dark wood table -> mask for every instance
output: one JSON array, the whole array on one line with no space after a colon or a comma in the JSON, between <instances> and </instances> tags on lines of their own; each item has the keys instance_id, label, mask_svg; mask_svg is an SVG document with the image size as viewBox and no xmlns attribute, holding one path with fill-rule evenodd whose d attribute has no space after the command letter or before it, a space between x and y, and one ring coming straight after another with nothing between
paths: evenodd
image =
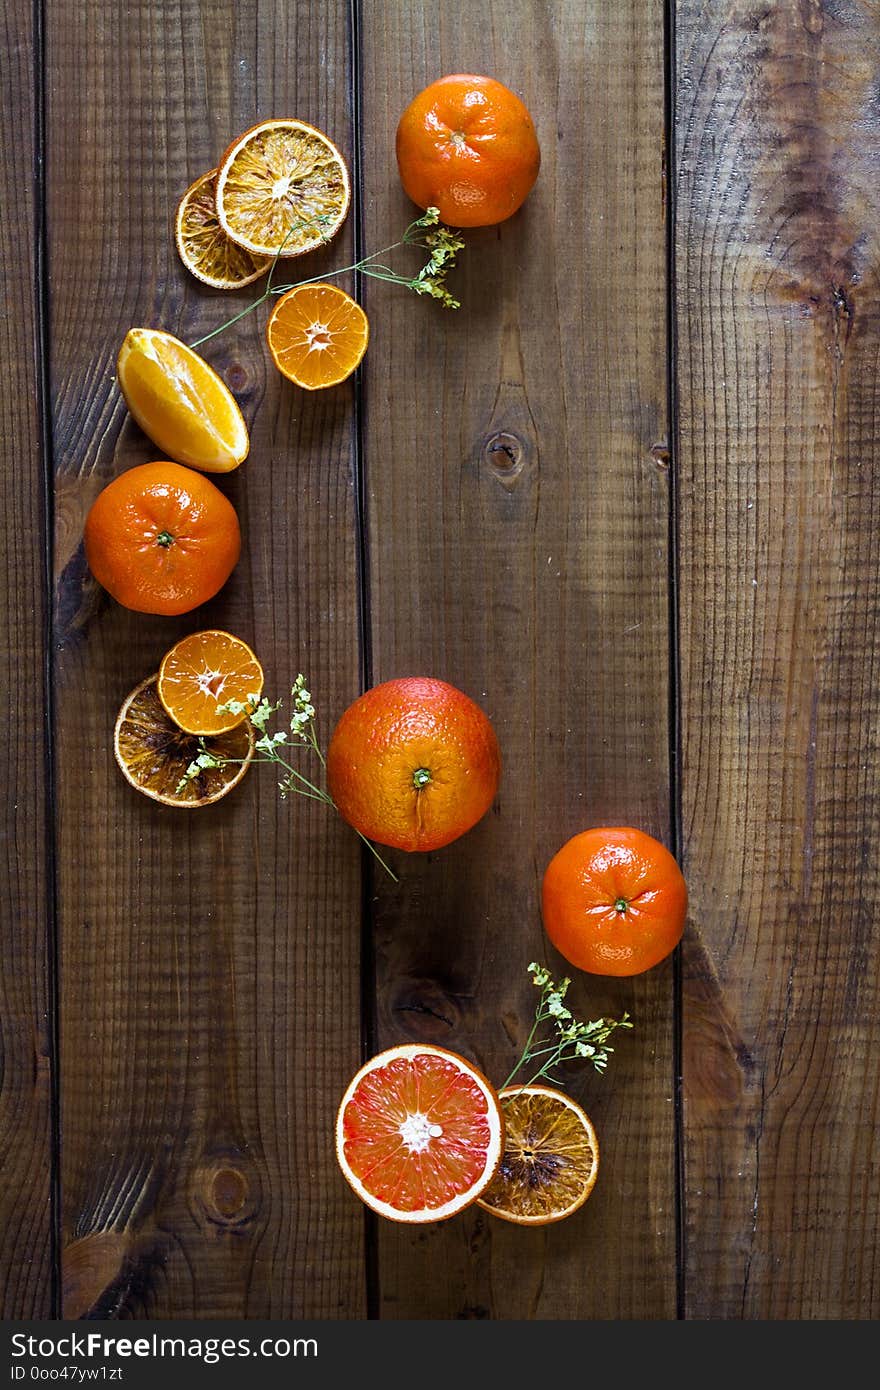
<instances>
[{"instance_id":1,"label":"dark wood table","mask_svg":"<svg viewBox=\"0 0 880 1390\"><path fill-rule=\"evenodd\" d=\"M880 403L880 8L867 0L531 0L137 0L4 0L4 589L0 644L7 695L3 950L0 959L0 1303L6 1317L136 1318L853 1319L880 1315L878 919L880 492L875 479ZM180 619L147 618L119 607L88 575L81 538L87 508L109 478L157 453L128 418L113 378L116 351L130 325L158 325L192 342L231 310L181 268L171 237L180 192L257 118L296 114L328 132L348 158L357 194L343 234L309 263L322 274L394 239L414 214L395 173L394 128L409 98L436 75L460 70L492 73L519 92L534 115L544 155L540 179L522 211L505 225L471 233L454 278L458 313L371 280L358 285L373 337L357 380L310 396L282 381L266 357L262 309L203 349L239 398L253 435L250 460L220 483L241 515L245 549L231 582L206 608ZM576 1217L545 1230L519 1230L477 1212L413 1231L369 1217L339 1175L331 1147L335 1106L361 1058L396 1041L427 1038L460 1050L500 1080L512 1064L533 1010L530 960L562 966L542 935L538 892L545 863L568 836L591 824L636 824L669 843L692 891L689 927L677 956L630 982L578 975L571 994L589 1016L628 1009L636 1019L605 1076L583 1075L574 1087L600 1132L603 1165L595 1194ZM112 731L118 705L179 634L216 624L253 642L275 695L306 672L324 733L363 687L396 674L436 674L462 687L488 711L500 736L505 772L494 811L469 835L435 855L393 855L399 885L376 870L350 829L311 802L282 802L265 768L220 805L192 815L156 806L127 787L113 762Z\"/></svg>"}]
</instances>

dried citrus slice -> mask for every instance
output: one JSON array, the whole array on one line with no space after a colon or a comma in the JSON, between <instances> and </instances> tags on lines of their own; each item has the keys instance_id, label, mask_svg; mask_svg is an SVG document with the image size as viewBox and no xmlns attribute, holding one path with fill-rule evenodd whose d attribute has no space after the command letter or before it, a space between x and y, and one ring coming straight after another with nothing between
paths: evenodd
<instances>
[{"instance_id":1,"label":"dried citrus slice","mask_svg":"<svg viewBox=\"0 0 880 1390\"><path fill-rule=\"evenodd\" d=\"M546 1225L571 1215L586 1201L595 1184L599 1163L598 1140L590 1118L572 1098L553 1088L536 1084L508 1087L499 1092L507 1133L500 1167L478 1203L492 1214L521 1225Z\"/></svg>"},{"instance_id":2,"label":"dried citrus slice","mask_svg":"<svg viewBox=\"0 0 880 1390\"><path fill-rule=\"evenodd\" d=\"M203 283L217 289L235 289L249 285L266 273L272 258L253 255L228 237L218 219L215 198L216 168L196 179L183 195L177 209L175 224L175 239L178 252L186 268Z\"/></svg>"},{"instance_id":3,"label":"dried citrus slice","mask_svg":"<svg viewBox=\"0 0 880 1390\"><path fill-rule=\"evenodd\" d=\"M347 378L359 364L366 350L369 338L369 326L365 312L349 295L334 285L319 283L299 286L289 291L279 299L267 323L267 341L274 362L283 375L305 389L314 390L338 384Z\"/></svg>"},{"instance_id":4,"label":"dried citrus slice","mask_svg":"<svg viewBox=\"0 0 880 1390\"><path fill-rule=\"evenodd\" d=\"M393 1220L412 1224L449 1218L472 1203L488 1185L500 1159L504 1140L504 1121L495 1091L477 1068L453 1052L428 1044L405 1044L387 1050L368 1061L353 1078L339 1106L336 1129L336 1153L342 1171L358 1196L376 1212Z\"/></svg>"},{"instance_id":5,"label":"dried citrus slice","mask_svg":"<svg viewBox=\"0 0 880 1390\"><path fill-rule=\"evenodd\" d=\"M344 221L350 202L350 180L343 156L328 137L310 125L296 119L270 119L251 127L230 146L220 164L215 192L219 222L229 237L252 254L289 257L303 254L332 237Z\"/></svg>"},{"instance_id":6,"label":"dried citrus slice","mask_svg":"<svg viewBox=\"0 0 880 1390\"><path fill-rule=\"evenodd\" d=\"M117 381L136 424L173 460L209 472L228 472L245 460L249 447L248 431L238 406L223 381L196 352L167 332L148 328L132 328L125 337L117 361Z\"/></svg>"},{"instance_id":7,"label":"dried citrus slice","mask_svg":"<svg viewBox=\"0 0 880 1390\"><path fill-rule=\"evenodd\" d=\"M222 798L240 782L253 758L254 736L252 726L248 723L220 736L204 740L206 749L221 758L233 760L223 767L202 769L196 778L180 785L186 771L202 750L199 738L185 733L170 720L159 699L157 688L158 676L154 675L141 682L126 699L117 718L114 736L114 749L117 762L127 781L141 793L168 806L195 808L210 804Z\"/></svg>"},{"instance_id":8,"label":"dried citrus slice","mask_svg":"<svg viewBox=\"0 0 880 1390\"><path fill-rule=\"evenodd\" d=\"M158 696L165 711L180 729L193 735L216 735L233 729L246 718L246 714L218 713L218 706L233 700L243 703L259 700L263 686L263 671L251 648L239 638L220 630L207 630L192 634L178 641L163 657L158 676Z\"/></svg>"}]
</instances>

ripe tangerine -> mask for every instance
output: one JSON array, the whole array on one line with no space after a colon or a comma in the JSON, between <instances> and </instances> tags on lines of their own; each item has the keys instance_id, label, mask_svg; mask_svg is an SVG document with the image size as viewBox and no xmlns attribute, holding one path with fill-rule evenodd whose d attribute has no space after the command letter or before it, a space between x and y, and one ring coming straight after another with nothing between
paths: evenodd
<instances>
[{"instance_id":1,"label":"ripe tangerine","mask_svg":"<svg viewBox=\"0 0 880 1390\"><path fill-rule=\"evenodd\" d=\"M401 180L406 193L421 207L437 206L442 221L453 227L491 226L510 217L522 204L536 180L540 165L540 148L531 116L519 97L494 78L470 74L452 74L435 81L416 96L400 118L396 139L396 153Z\"/></svg>"},{"instance_id":2,"label":"ripe tangerine","mask_svg":"<svg viewBox=\"0 0 880 1390\"><path fill-rule=\"evenodd\" d=\"M545 871L542 889L542 909L546 933L560 954L573 965L587 972L615 976L629 976L648 970L670 954L683 935L688 899L686 883L673 856L658 840L636 828L591 828L571 838L556 854Z\"/></svg>"}]
</instances>

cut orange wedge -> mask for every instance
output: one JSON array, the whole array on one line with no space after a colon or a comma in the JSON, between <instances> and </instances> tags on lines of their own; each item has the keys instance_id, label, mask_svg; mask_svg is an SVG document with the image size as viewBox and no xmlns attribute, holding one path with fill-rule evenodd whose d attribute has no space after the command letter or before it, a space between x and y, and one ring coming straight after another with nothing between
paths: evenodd
<instances>
[{"instance_id":1,"label":"cut orange wedge","mask_svg":"<svg viewBox=\"0 0 880 1390\"><path fill-rule=\"evenodd\" d=\"M274 363L282 374L301 387L311 390L332 386L344 381L356 368L364 356L369 340L369 324L363 309L344 291L332 284L318 283L295 287L280 298L268 320L267 341Z\"/></svg>"},{"instance_id":2,"label":"cut orange wedge","mask_svg":"<svg viewBox=\"0 0 880 1390\"><path fill-rule=\"evenodd\" d=\"M230 290L249 285L266 273L272 258L255 256L231 240L224 231L218 219L215 198L216 168L202 175L187 189L178 206L175 223L175 239L178 252L186 268L202 282L214 288Z\"/></svg>"},{"instance_id":3,"label":"cut orange wedge","mask_svg":"<svg viewBox=\"0 0 880 1390\"><path fill-rule=\"evenodd\" d=\"M362 1201L378 1213L398 1222L421 1223L449 1218L473 1203L489 1184L500 1160L504 1139L504 1124L496 1093L481 1072L462 1056L429 1044L403 1044L375 1056L360 1069L345 1092L337 1116L336 1153L344 1175Z\"/></svg>"},{"instance_id":4,"label":"cut orange wedge","mask_svg":"<svg viewBox=\"0 0 880 1390\"><path fill-rule=\"evenodd\" d=\"M498 1217L520 1225L539 1226L555 1222L574 1214L586 1201L595 1186L599 1164L599 1147L596 1132L586 1112L566 1094L550 1086L534 1084L504 1088L499 1094L506 1127L504 1154L495 1176L479 1200L479 1205Z\"/></svg>"},{"instance_id":5,"label":"cut orange wedge","mask_svg":"<svg viewBox=\"0 0 880 1390\"><path fill-rule=\"evenodd\" d=\"M158 694L165 711L180 729L193 735L218 735L234 728L245 720L246 713L218 712L218 707L230 701L256 705L262 692L264 676L259 662L250 647L237 637L220 630L207 630L184 637L168 651L161 662L158 679Z\"/></svg>"},{"instance_id":6,"label":"cut orange wedge","mask_svg":"<svg viewBox=\"0 0 880 1390\"><path fill-rule=\"evenodd\" d=\"M141 429L171 460L210 472L227 472L237 467L248 455L249 435L239 407L223 381L196 352L167 332L149 328L132 328L125 337L117 361L117 380L130 412Z\"/></svg>"},{"instance_id":7,"label":"cut orange wedge","mask_svg":"<svg viewBox=\"0 0 880 1390\"><path fill-rule=\"evenodd\" d=\"M273 119L256 124L231 145L221 161L215 190L218 218L223 229L232 240L255 255L299 256L333 237L345 219L350 201L350 185L347 167L340 152L328 137L305 122L293 119Z\"/></svg>"},{"instance_id":8,"label":"cut orange wedge","mask_svg":"<svg viewBox=\"0 0 880 1390\"><path fill-rule=\"evenodd\" d=\"M255 742L253 727L248 723L221 735L204 740L204 748L222 762L219 767L202 767L195 778L183 780L187 769L202 751L202 740L181 730L168 716L159 699L157 689L158 678L154 675L142 682L128 696L118 714L114 734L115 759L127 781L142 794L167 806L187 808L203 807L222 798L240 782L252 760Z\"/></svg>"}]
</instances>

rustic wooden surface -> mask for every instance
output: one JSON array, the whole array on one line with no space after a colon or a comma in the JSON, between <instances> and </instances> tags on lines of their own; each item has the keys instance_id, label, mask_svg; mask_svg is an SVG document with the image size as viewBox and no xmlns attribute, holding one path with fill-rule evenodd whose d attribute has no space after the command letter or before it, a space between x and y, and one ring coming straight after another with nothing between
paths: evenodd
<instances>
[{"instance_id":1,"label":"rustic wooden surface","mask_svg":"<svg viewBox=\"0 0 880 1390\"><path fill-rule=\"evenodd\" d=\"M4 142L5 363L3 496L7 539L0 651L11 690L27 680L7 758L4 955L0 967L0 1316L622 1319L876 1317L878 1313L877 728L878 505L875 486L880 12L865 0L586 3L190 0L121 7L108 0L5 0L4 103L22 138ZM221 483L242 517L244 555L231 581L211 605L178 621L123 611L90 580L80 544L85 513L106 480L155 452L127 418L112 377L115 354L128 326L154 323L191 341L218 324L231 301L196 284L179 266L169 232L178 195L260 116L296 113L328 131L350 159L357 195L344 235L309 263L319 272L394 238L413 213L396 180L392 141L399 112L422 84L455 68L492 72L520 93L534 114L544 154L540 179L522 212L502 227L470 234L454 282L464 307L454 314L375 281L357 285L372 322L371 346L357 381L313 398L281 382L266 361L262 310L203 349L239 397L253 435L250 460ZM556 1229L522 1232L477 1213L411 1233L367 1216L338 1175L330 1143L335 1104L362 1055L409 1037L451 1044L501 1080L514 1062L533 1004L525 967L534 957L561 965L543 940L537 896L545 862L570 833L598 822L640 824L680 852L691 889L691 919L682 956L631 982L576 980L578 1005L636 1016L606 1075L577 1084L602 1136L602 1174L589 1204ZM270 772L257 768L234 798L190 817L137 798L116 772L110 741L117 706L178 634L217 623L254 642L275 693L305 670L326 732L364 683L421 671L454 681L488 709L500 736L505 767L497 806L469 836L435 856L392 855L400 885L378 873L348 830L305 802L281 803Z\"/></svg>"},{"instance_id":2,"label":"rustic wooden surface","mask_svg":"<svg viewBox=\"0 0 880 1390\"><path fill-rule=\"evenodd\" d=\"M28 1310L33 1317L50 1317L55 1293L52 1193L52 998L47 966L53 949L54 917L51 870L47 852L47 691L45 641L49 602L46 581L46 487L42 451L41 297L44 270L39 215L40 172L35 163L41 110L36 81L41 47L32 7L4 3L0 69L4 99L17 114L17 136L9 140L2 159L0 243L4 268L0 344L7 380L0 397L4 459L0 488L4 522L4 557L0 573L0 679L12 714L6 721L5 794L0 817L3 921L0 960L0 1226L0 1317Z\"/></svg>"},{"instance_id":3,"label":"rustic wooden surface","mask_svg":"<svg viewBox=\"0 0 880 1390\"><path fill-rule=\"evenodd\" d=\"M686 955L684 999L685 1310L693 1317L822 1318L877 1317L880 1145L878 1075L878 737L877 624L880 596L877 486L880 174L880 11L875 3L739 3L679 7L677 90L678 208L677 262L684 867L691 886L694 930Z\"/></svg>"},{"instance_id":4,"label":"rustic wooden surface","mask_svg":"<svg viewBox=\"0 0 880 1390\"><path fill-rule=\"evenodd\" d=\"M365 369L365 460L368 499L372 678L426 671L447 678L485 705L498 730L505 764L495 814L444 853L405 860L401 890L375 878L376 1043L426 1037L467 1053L499 1081L508 1075L528 1031L535 998L525 967L536 958L566 969L543 942L538 905L542 870L562 841L590 824L636 824L668 836L668 479L666 468L665 245L662 197L663 13L635 1L618 5L451 4L398 6L373 4L364 37L364 128L377 151L391 151L400 110L438 72L468 71L477 62L521 93L542 135L541 176L520 217L469 237L458 277L462 310L421 314L383 285L365 285L365 302L377 329ZM580 1093L603 1135L601 1189L577 1218L542 1233L512 1230L480 1213L425 1235L382 1224L379 1233L379 1308L382 1316L540 1318L671 1316L675 1312L672 1087L672 972L670 964L636 983L578 980L576 1002L589 1012L631 1010L639 1031L620 1042L612 1081L585 1076ZM409 215L388 157L366 207L367 244ZM587 1275L584 1249L604 1251L601 1279Z\"/></svg>"}]
</instances>

